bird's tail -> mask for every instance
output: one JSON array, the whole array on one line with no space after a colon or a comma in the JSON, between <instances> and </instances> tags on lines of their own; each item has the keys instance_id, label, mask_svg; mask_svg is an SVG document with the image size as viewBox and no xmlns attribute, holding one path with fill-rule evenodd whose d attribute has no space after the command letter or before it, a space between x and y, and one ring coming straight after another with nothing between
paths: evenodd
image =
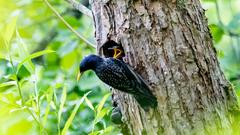
<instances>
[{"instance_id":1,"label":"bird's tail","mask_svg":"<svg viewBox=\"0 0 240 135\"><path fill-rule=\"evenodd\" d=\"M150 107L153 108L155 108L157 105L157 99L154 95L150 94L144 95L140 94L142 95L134 95L135 98L141 107L146 111L148 111Z\"/></svg>"}]
</instances>

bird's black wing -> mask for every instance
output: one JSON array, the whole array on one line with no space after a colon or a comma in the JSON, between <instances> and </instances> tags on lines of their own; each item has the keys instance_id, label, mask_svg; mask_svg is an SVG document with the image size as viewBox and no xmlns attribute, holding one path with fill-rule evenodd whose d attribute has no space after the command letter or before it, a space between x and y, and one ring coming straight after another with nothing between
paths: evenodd
<instances>
[{"instance_id":1,"label":"bird's black wing","mask_svg":"<svg viewBox=\"0 0 240 135\"><path fill-rule=\"evenodd\" d=\"M115 59L114 58L114 63L124 71L121 71L125 74L131 84L131 90L133 95L140 105L146 110L148 110L148 107L153 107L153 108L157 106L157 100L155 96L152 93L146 83L138 73L134 72L134 70L128 65L122 61Z\"/></svg>"},{"instance_id":2,"label":"bird's black wing","mask_svg":"<svg viewBox=\"0 0 240 135\"><path fill-rule=\"evenodd\" d=\"M132 67L131 67L127 64L120 60L111 58L109 59L113 59L111 60L115 62L114 63L119 67L122 67L120 68L124 70L122 71L126 76L131 83L131 86L137 89L138 90L138 94L146 94L146 91L148 95L150 91L149 88L146 83L139 74L134 71Z\"/></svg>"},{"instance_id":3,"label":"bird's black wing","mask_svg":"<svg viewBox=\"0 0 240 135\"><path fill-rule=\"evenodd\" d=\"M132 93L133 93L133 91L131 81L129 81L128 75L126 73L123 66L119 65L115 63L114 59L106 58L102 64L96 69L96 73L101 80L112 87L120 90L125 92Z\"/></svg>"}]
</instances>

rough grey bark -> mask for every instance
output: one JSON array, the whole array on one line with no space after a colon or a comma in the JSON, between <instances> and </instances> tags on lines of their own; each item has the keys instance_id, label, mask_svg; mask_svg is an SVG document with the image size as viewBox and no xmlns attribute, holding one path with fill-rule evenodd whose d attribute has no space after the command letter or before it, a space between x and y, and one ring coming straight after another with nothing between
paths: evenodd
<instances>
[{"instance_id":1,"label":"rough grey bark","mask_svg":"<svg viewBox=\"0 0 240 135\"><path fill-rule=\"evenodd\" d=\"M91 2L95 27L95 35L97 43L97 52L102 55L101 45L106 41L108 37L122 44L125 51L127 61L148 83L152 91L158 100L158 107L154 110L146 112L138 106L135 100L130 95L114 90L114 100L120 106L124 122L122 126L124 134L136 134L134 135L147 134L151 135L162 134L170 135L179 134L183 135L190 134L232 134L232 120L229 112L238 107L235 94L230 84L224 76L219 66L210 33L207 24L207 20L205 16L199 0L137 0L93 0Z\"/></svg>"}]
</instances>

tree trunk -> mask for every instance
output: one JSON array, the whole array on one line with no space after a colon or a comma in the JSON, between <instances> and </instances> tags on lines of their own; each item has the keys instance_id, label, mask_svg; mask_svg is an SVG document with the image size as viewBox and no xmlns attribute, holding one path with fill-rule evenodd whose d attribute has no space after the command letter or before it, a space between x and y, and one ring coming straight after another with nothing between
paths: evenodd
<instances>
[{"instance_id":1,"label":"tree trunk","mask_svg":"<svg viewBox=\"0 0 240 135\"><path fill-rule=\"evenodd\" d=\"M97 52L103 56L101 46L106 41L108 37L117 42L122 44L125 51L126 59L127 63L147 81L152 91L158 100L158 105L156 109L146 112L140 107L132 96L118 91L114 90L114 100L121 109L124 123L122 126L124 134L128 134L141 135L146 134L153 135L162 134L171 135L178 134L182 135L193 134L222 134L227 135L233 133L232 124L233 120L230 114L231 111L238 108L236 96L230 84L226 79L219 66L207 22L204 12L199 0L137 0L94 0L91 2L96 32L95 35L97 43Z\"/></svg>"}]
</instances>

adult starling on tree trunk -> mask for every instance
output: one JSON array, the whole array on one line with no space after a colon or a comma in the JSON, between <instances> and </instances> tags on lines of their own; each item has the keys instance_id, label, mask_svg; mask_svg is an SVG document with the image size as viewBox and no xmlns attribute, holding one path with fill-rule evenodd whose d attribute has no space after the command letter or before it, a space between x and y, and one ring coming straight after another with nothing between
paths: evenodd
<instances>
[{"instance_id":1,"label":"adult starling on tree trunk","mask_svg":"<svg viewBox=\"0 0 240 135\"><path fill-rule=\"evenodd\" d=\"M90 55L86 57L85 57L80 64L80 75L84 72L88 70L93 70L100 79L101 80L105 83L114 88L127 93L132 94L140 105L144 110L148 110L149 106L153 108L157 106L157 101L156 97L152 94L149 88L145 82L141 77L141 76L134 72L132 68L122 61L114 58L103 58L99 56L95 55Z\"/></svg>"}]
</instances>

